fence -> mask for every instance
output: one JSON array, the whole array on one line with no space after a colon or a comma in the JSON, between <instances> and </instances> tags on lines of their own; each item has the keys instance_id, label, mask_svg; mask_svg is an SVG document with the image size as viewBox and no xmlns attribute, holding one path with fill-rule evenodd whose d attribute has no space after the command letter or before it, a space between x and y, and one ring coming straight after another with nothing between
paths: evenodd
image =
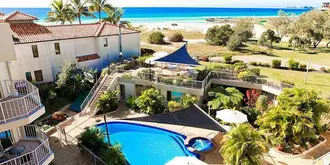
<instances>
[{"instance_id":1,"label":"fence","mask_svg":"<svg viewBox=\"0 0 330 165\"><path fill-rule=\"evenodd\" d=\"M101 158L97 156L91 151L81 144L79 144L77 139L66 133L65 134L66 139L65 140L67 145L73 149L76 152L82 155L86 161L92 165L107 165Z\"/></svg>"},{"instance_id":2,"label":"fence","mask_svg":"<svg viewBox=\"0 0 330 165\"><path fill-rule=\"evenodd\" d=\"M44 161L52 152L50 148L48 138L42 131L37 128L37 126L29 125L28 126L24 126L17 128L17 132L20 140L29 139L38 139L41 143L41 144L31 151L22 155L16 157L7 161L0 163L0 165L36 165Z\"/></svg>"},{"instance_id":3,"label":"fence","mask_svg":"<svg viewBox=\"0 0 330 165\"><path fill-rule=\"evenodd\" d=\"M41 106L41 100L40 102L39 92L38 88L34 86L34 85L27 81L23 80L24 81L5 81L6 83L7 89L10 94L8 100L6 101L0 101L0 121L5 123L9 120L19 118L25 116L29 116L33 111ZM10 92L11 91L12 91L15 90L15 92Z\"/></svg>"}]
</instances>

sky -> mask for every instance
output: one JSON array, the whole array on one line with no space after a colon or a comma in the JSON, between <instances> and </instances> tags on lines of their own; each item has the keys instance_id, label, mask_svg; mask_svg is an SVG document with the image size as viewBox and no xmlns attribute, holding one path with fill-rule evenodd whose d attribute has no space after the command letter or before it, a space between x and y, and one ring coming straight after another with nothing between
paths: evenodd
<instances>
[{"instance_id":1,"label":"sky","mask_svg":"<svg viewBox=\"0 0 330 165\"><path fill-rule=\"evenodd\" d=\"M319 7L324 0L265 0L250 0L246 1L240 0L107 0L112 4L119 7L178 7L242 7L240 8L249 7L278 7L299 6L308 6ZM0 7L48 7L52 0L0 0Z\"/></svg>"}]
</instances>

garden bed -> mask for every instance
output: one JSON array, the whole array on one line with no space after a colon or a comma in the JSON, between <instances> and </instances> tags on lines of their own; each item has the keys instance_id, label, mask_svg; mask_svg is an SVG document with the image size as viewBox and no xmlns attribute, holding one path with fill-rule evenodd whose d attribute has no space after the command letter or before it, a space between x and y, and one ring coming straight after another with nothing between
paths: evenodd
<instances>
[{"instance_id":1,"label":"garden bed","mask_svg":"<svg viewBox=\"0 0 330 165\"><path fill-rule=\"evenodd\" d=\"M297 148L288 152L278 150L276 147L270 149L277 153L283 155L283 157L291 158L302 157L313 151L317 149L321 149L322 145L326 143L327 141L324 137L320 136L319 135L318 143L314 144L313 145L312 143L310 148L306 150L306 148L301 147L297 147ZM294 152L295 151L297 152Z\"/></svg>"}]
</instances>

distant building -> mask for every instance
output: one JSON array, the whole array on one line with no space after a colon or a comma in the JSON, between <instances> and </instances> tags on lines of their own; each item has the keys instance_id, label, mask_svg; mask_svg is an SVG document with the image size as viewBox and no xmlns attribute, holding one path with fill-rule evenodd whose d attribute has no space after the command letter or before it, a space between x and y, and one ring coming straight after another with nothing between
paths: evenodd
<instances>
[{"instance_id":1,"label":"distant building","mask_svg":"<svg viewBox=\"0 0 330 165\"><path fill-rule=\"evenodd\" d=\"M322 5L323 6L319 9L323 11L328 10L330 9L330 2L323 2Z\"/></svg>"}]
</instances>

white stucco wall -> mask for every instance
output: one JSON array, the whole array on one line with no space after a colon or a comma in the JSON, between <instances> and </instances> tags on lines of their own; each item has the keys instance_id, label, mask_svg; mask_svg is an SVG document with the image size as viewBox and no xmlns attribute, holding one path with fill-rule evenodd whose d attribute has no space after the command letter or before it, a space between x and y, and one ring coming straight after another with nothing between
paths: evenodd
<instances>
[{"instance_id":1,"label":"white stucco wall","mask_svg":"<svg viewBox=\"0 0 330 165\"><path fill-rule=\"evenodd\" d=\"M7 80L9 80L9 78L5 62L0 62L0 85L1 83L0 87L0 91L2 95L2 97L5 97L3 98L7 97L8 93L6 88L5 83L4 81Z\"/></svg>"},{"instance_id":2,"label":"white stucco wall","mask_svg":"<svg viewBox=\"0 0 330 165\"><path fill-rule=\"evenodd\" d=\"M12 60L16 60L16 57L14 49L14 44L12 36L13 35L11 30L9 24L5 23L0 23L0 58L0 62L3 62Z\"/></svg>"},{"instance_id":3,"label":"white stucco wall","mask_svg":"<svg viewBox=\"0 0 330 165\"><path fill-rule=\"evenodd\" d=\"M99 71L108 65L110 58L110 61L118 60L119 54L119 36L107 36L105 37L95 37L64 40L46 42L42 42L25 44L16 44L15 49L17 60L13 61L10 61L10 67L13 79L26 79L25 74L27 72L31 72L32 79L35 79L34 71L38 70L42 70L43 74L44 82L50 82L54 80L57 73L60 72L61 66L65 63L66 59L68 61L76 62L76 57L81 56L93 54L97 53L100 57L100 59L92 60L78 63L78 65L90 67L95 68ZM139 33L123 35L123 55L140 55L140 36ZM33 56L31 45L37 45L38 47L39 57L35 58ZM60 43L60 49L61 53L56 56L54 43ZM104 38L108 38L108 46L104 48Z\"/></svg>"}]
</instances>

